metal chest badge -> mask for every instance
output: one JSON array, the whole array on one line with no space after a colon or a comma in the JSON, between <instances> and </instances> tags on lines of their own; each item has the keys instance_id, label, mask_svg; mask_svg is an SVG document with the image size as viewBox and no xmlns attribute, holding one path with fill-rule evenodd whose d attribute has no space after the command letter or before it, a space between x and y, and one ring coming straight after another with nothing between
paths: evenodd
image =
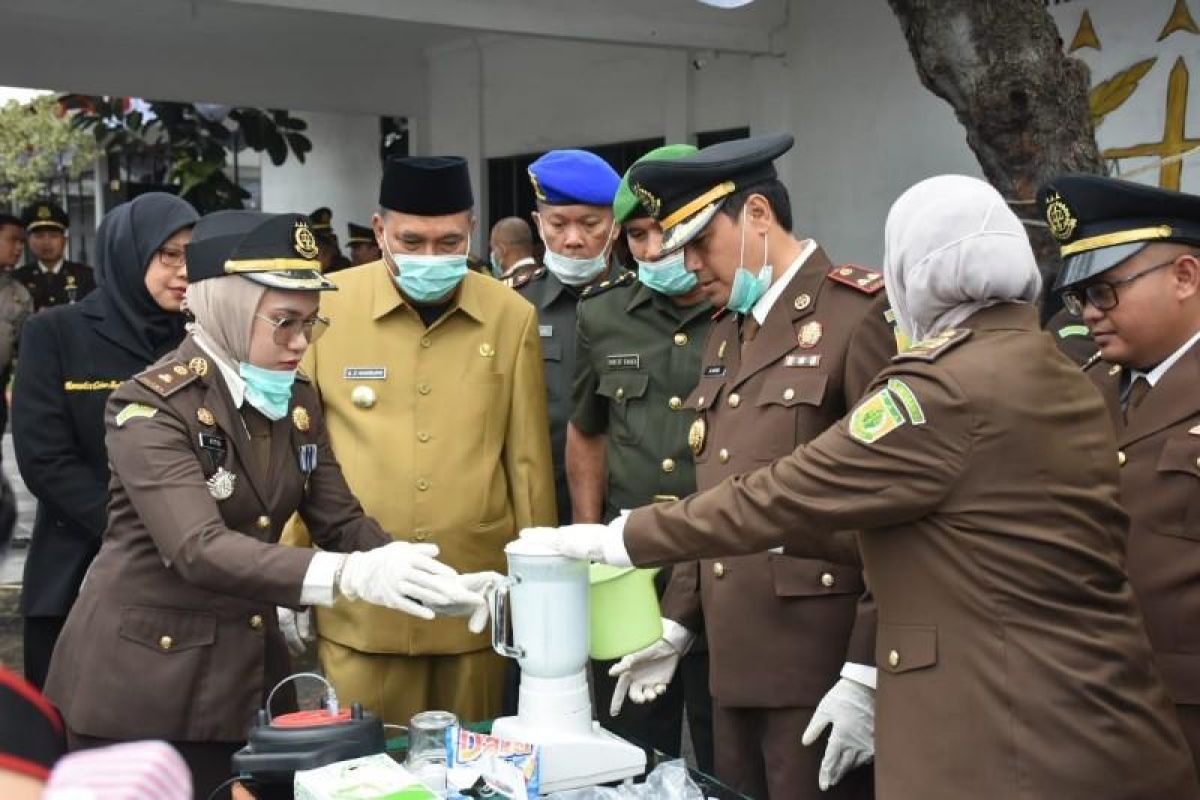
<instances>
[{"instance_id":1,"label":"metal chest badge","mask_svg":"<svg viewBox=\"0 0 1200 800\"><path fill-rule=\"evenodd\" d=\"M704 448L706 437L706 423L703 417L698 417L691 425L688 432L688 445L694 455L698 455Z\"/></svg>"},{"instance_id":2,"label":"metal chest badge","mask_svg":"<svg viewBox=\"0 0 1200 800\"><path fill-rule=\"evenodd\" d=\"M311 426L311 419L307 410L302 406L296 406L292 412L292 420L296 428L302 432L307 432Z\"/></svg>"},{"instance_id":3,"label":"metal chest badge","mask_svg":"<svg viewBox=\"0 0 1200 800\"><path fill-rule=\"evenodd\" d=\"M232 496L235 489L237 476L220 466L212 476L207 479L206 483L211 496L218 500L225 500Z\"/></svg>"},{"instance_id":4,"label":"metal chest badge","mask_svg":"<svg viewBox=\"0 0 1200 800\"><path fill-rule=\"evenodd\" d=\"M811 321L802 326L797 336L799 348L810 349L816 346L821 340L823 333L823 327L821 323L817 321Z\"/></svg>"}]
</instances>

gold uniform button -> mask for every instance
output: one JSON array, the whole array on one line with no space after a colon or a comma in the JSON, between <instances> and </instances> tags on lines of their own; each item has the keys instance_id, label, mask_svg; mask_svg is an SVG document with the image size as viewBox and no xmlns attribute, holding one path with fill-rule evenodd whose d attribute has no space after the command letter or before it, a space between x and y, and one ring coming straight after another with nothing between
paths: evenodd
<instances>
[{"instance_id":1,"label":"gold uniform button","mask_svg":"<svg viewBox=\"0 0 1200 800\"><path fill-rule=\"evenodd\" d=\"M416 481L416 488L420 491L427 491L430 487L429 481L423 478Z\"/></svg>"},{"instance_id":2,"label":"gold uniform button","mask_svg":"<svg viewBox=\"0 0 1200 800\"><path fill-rule=\"evenodd\" d=\"M421 347L425 348L429 348L432 343L429 337L423 337L420 341Z\"/></svg>"},{"instance_id":3,"label":"gold uniform button","mask_svg":"<svg viewBox=\"0 0 1200 800\"><path fill-rule=\"evenodd\" d=\"M894 669L900 665L901 661L901 657L897 650L891 650L888 655L887 660L890 667Z\"/></svg>"},{"instance_id":4,"label":"gold uniform button","mask_svg":"<svg viewBox=\"0 0 1200 800\"><path fill-rule=\"evenodd\" d=\"M268 530L271 526L271 519L265 515L260 515L256 521L256 527L261 530Z\"/></svg>"},{"instance_id":5,"label":"gold uniform button","mask_svg":"<svg viewBox=\"0 0 1200 800\"><path fill-rule=\"evenodd\" d=\"M795 392L793 388L787 388L783 393L783 400L788 401L793 400L795 396Z\"/></svg>"},{"instance_id":6,"label":"gold uniform button","mask_svg":"<svg viewBox=\"0 0 1200 800\"><path fill-rule=\"evenodd\" d=\"M1115 376L1120 373L1121 369L1120 365L1112 365L1107 373L1111 376Z\"/></svg>"},{"instance_id":7,"label":"gold uniform button","mask_svg":"<svg viewBox=\"0 0 1200 800\"><path fill-rule=\"evenodd\" d=\"M414 539L419 542L423 542L427 540L430 533L427 529L419 528L414 531Z\"/></svg>"},{"instance_id":8,"label":"gold uniform button","mask_svg":"<svg viewBox=\"0 0 1200 800\"><path fill-rule=\"evenodd\" d=\"M1118 466L1124 466L1127 460L1126 454L1122 451L1118 451L1117 458Z\"/></svg>"},{"instance_id":9,"label":"gold uniform button","mask_svg":"<svg viewBox=\"0 0 1200 800\"><path fill-rule=\"evenodd\" d=\"M172 637L168 635L164 635L160 637L159 642L158 642L160 649L165 651L171 649L174 643Z\"/></svg>"},{"instance_id":10,"label":"gold uniform button","mask_svg":"<svg viewBox=\"0 0 1200 800\"><path fill-rule=\"evenodd\" d=\"M832 588L835 584L835 576L831 573L827 572L820 575L820 581L823 587L828 588Z\"/></svg>"},{"instance_id":11,"label":"gold uniform button","mask_svg":"<svg viewBox=\"0 0 1200 800\"><path fill-rule=\"evenodd\" d=\"M352 390L351 397L352 404L357 408L366 409L372 408L376 402L376 396L375 392L371 387L361 385L356 387Z\"/></svg>"},{"instance_id":12,"label":"gold uniform button","mask_svg":"<svg viewBox=\"0 0 1200 800\"><path fill-rule=\"evenodd\" d=\"M728 405L731 407L736 408L740 405L741 399L739 394L734 393L729 396L728 401Z\"/></svg>"},{"instance_id":13,"label":"gold uniform button","mask_svg":"<svg viewBox=\"0 0 1200 800\"><path fill-rule=\"evenodd\" d=\"M619 401L623 400L625 393L623 387L618 387L615 393L615 398Z\"/></svg>"},{"instance_id":14,"label":"gold uniform button","mask_svg":"<svg viewBox=\"0 0 1200 800\"><path fill-rule=\"evenodd\" d=\"M669 399L668 404L670 409L674 410L678 410L682 408L682 399L676 396L674 396Z\"/></svg>"},{"instance_id":15,"label":"gold uniform button","mask_svg":"<svg viewBox=\"0 0 1200 800\"><path fill-rule=\"evenodd\" d=\"M667 458L662 461L661 465L662 469L665 473L671 473L675 471L676 465L674 460L670 458Z\"/></svg>"},{"instance_id":16,"label":"gold uniform button","mask_svg":"<svg viewBox=\"0 0 1200 800\"><path fill-rule=\"evenodd\" d=\"M704 407L705 403L705 397L701 395L698 399L697 404L700 408Z\"/></svg>"},{"instance_id":17,"label":"gold uniform button","mask_svg":"<svg viewBox=\"0 0 1200 800\"><path fill-rule=\"evenodd\" d=\"M719 461L722 463L726 463L730 460L730 455L728 449L722 448L718 454Z\"/></svg>"},{"instance_id":18,"label":"gold uniform button","mask_svg":"<svg viewBox=\"0 0 1200 800\"><path fill-rule=\"evenodd\" d=\"M683 332L675 333L673 340L675 345L680 346L684 346L688 344L689 338L687 334Z\"/></svg>"},{"instance_id":19,"label":"gold uniform button","mask_svg":"<svg viewBox=\"0 0 1200 800\"><path fill-rule=\"evenodd\" d=\"M722 578L725 573L725 568L722 562L717 562L713 564L713 573L716 578Z\"/></svg>"},{"instance_id":20,"label":"gold uniform button","mask_svg":"<svg viewBox=\"0 0 1200 800\"><path fill-rule=\"evenodd\" d=\"M423 395L428 395L431 391L431 386L427 383L420 383L417 388L419 393Z\"/></svg>"},{"instance_id":21,"label":"gold uniform button","mask_svg":"<svg viewBox=\"0 0 1200 800\"><path fill-rule=\"evenodd\" d=\"M430 441L431 437L429 433L425 431L420 431L417 435L419 442L426 443Z\"/></svg>"},{"instance_id":22,"label":"gold uniform button","mask_svg":"<svg viewBox=\"0 0 1200 800\"><path fill-rule=\"evenodd\" d=\"M249 626L255 630L262 630L264 621L262 615L256 614L249 618Z\"/></svg>"}]
</instances>

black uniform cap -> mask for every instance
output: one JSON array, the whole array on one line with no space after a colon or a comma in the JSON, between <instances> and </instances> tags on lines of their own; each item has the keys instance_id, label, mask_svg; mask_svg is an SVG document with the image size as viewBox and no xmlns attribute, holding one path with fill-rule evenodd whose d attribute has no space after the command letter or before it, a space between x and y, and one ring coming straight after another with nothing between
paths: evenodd
<instances>
[{"instance_id":1,"label":"black uniform cap","mask_svg":"<svg viewBox=\"0 0 1200 800\"><path fill-rule=\"evenodd\" d=\"M43 199L28 206L22 212L22 222L27 232L31 232L40 229L52 229L63 231L69 228L69 217L65 210L55 202Z\"/></svg>"},{"instance_id":2,"label":"black uniform cap","mask_svg":"<svg viewBox=\"0 0 1200 800\"><path fill-rule=\"evenodd\" d=\"M189 283L236 273L270 288L290 290L323 290L336 289L335 285L321 275L316 238L306 217L296 214L272 214L244 211L222 211L202 217L193 229L193 238L186 248Z\"/></svg>"},{"instance_id":3,"label":"black uniform cap","mask_svg":"<svg viewBox=\"0 0 1200 800\"><path fill-rule=\"evenodd\" d=\"M633 164L628 175L630 188L663 229L662 251L666 253L679 249L704 229L732 193L778 177L773 161L792 147L794 140L790 133L722 142L700 150L692 155L670 161L646 161Z\"/></svg>"},{"instance_id":4,"label":"black uniform cap","mask_svg":"<svg viewBox=\"0 0 1200 800\"><path fill-rule=\"evenodd\" d=\"M463 158L455 156L436 156L432 157L402 157L389 159L385 164L380 188L379 205L386 209L419 216L442 216L472 209L474 205L467 162Z\"/></svg>"},{"instance_id":5,"label":"black uniform cap","mask_svg":"<svg viewBox=\"0 0 1200 800\"><path fill-rule=\"evenodd\" d=\"M376 241L372 227L359 225L352 223L347 223L347 229L348 233L347 244L351 245L358 244L374 244Z\"/></svg>"},{"instance_id":6,"label":"black uniform cap","mask_svg":"<svg viewBox=\"0 0 1200 800\"><path fill-rule=\"evenodd\" d=\"M1054 286L1055 291L1092 278L1114 267L1134 255L1151 242L1177 242L1200 246L1200 197L1123 180L1093 175L1078 174L1057 177L1039 190L1039 203L1051 233L1059 243L1064 265Z\"/></svg>"},{"instance_id":7,"label":"black uniform cap","mask_svg":"<svg viewBox=\"0 0 1200 800\"><path fill-rule=\"evenodd\" d=\"M332 231L332 211L327 207L320 207L312 212L308 215L310 226L314 232Z\"/></svg>"}]
</instances>

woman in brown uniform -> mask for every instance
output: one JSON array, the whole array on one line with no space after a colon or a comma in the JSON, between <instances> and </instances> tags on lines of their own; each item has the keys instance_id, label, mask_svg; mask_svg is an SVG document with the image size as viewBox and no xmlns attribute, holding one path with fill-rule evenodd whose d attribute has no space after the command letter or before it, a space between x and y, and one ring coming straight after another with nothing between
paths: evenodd
<instances>
[{"instance_id":1,"label":"woman in brown uniform","mask_svg":"<svg viewBox=\"0 0 1200 800\"><path fill-rule=\"evenodd\" d=\"M178 747L192 770L197 797L205 797L230 774L230 760L267 693L289 670L285 645L276 620L275 606L331 605L338 593L430 619L437 613L472 615L471 623L481 628L483 602L472 576L461 576L434 559L437 547L393 541L353 498L331 449L316 394L295 366L326 322L317 314L319 291L334 287L316 271L316 246L306 220L301 216L222 211L199 221L187 250L189 280L187 303L196 320L181 347L115 391L106 410L106 444L113 474L108 524L104 540L54 652L45 694L62 710L73 749L128 739L161 738ZM298 511L322 551L277 545L282 525Z\"/></svg>"}]
</instances>

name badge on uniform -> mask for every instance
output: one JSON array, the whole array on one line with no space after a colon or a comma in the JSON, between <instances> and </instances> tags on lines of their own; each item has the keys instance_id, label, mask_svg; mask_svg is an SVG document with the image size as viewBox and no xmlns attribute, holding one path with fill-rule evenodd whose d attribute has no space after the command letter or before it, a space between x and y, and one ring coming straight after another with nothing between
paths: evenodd
<instances>
[{"instance_id":1,"label":"name badge on uniform","mask_svg":"<svg viewBox=\"0 0 1200 800\"><path fill-rule=\"evenodd\" d=\"M307 476L314 472L318 463L318 448L316 444L305 444L300 446L299 451L299 463L302 473Z\"/></svg>"},{"instance_id":2,"label":"name badge on uniform","mask_svg":"<svg viewBox=\"0 0 1200 800\"><path fill-rule=\"evenodd\" d=\"M607 356L607 365L609 370L625 370L630 369L635 370L640 369L640 354L612 354Z\"/></svg>"},{"instance_id":3,"label":"name badge on uniform","mask_svg":"<svg viewBox=\"0 0 1200 800\"><path fill-rule=\"evenodd\" d=\"M715 377L724 376L726 372L726 367L723 365L711 365L705 367L703 371L703 377Z\"/></svg>"},{"instance_id":4,"label":"name badge on uniform","mask_svg":"<svg viewBox=\"0 0 1200 800\"><path fill-rule=\"evenodd\" d=\"M553 336L553 325L538 325L539 333L540 338L548 338Z\"/></svg>"},{"instance_id":5,"label":"name badge on uniform","mask_svg":"<svg viewBox=\"0 0 1200 800\"><path fill-rule=\"evenodd\" d=\"M811 355L788 355L785 359L785 366L790 367L815 367L819 366L821 359L821 354L813 354Z\"/></svg>"},{"instance_id":6,"label":"name badge on uniform","mask_svg":"<svg viewBox=\"0 0 1200 800\"><path fill-rule=\"evenodd\" d=\"M198 434L199 446L204 450L217 453L224 453L227 449L226 439L223 436L216 434L202 432Z\"/></svg>"},{"instance_id":7,"label":"name badge on uniform","mask_svg":"<svg viewBox=\"0 0 1200 800\"><path fill-rule=\"evenodd\" d=\"M387 367L347 367L344 371L344 378L347 380L385 380L387 376Z\"/></svg>"}]
</instances>

